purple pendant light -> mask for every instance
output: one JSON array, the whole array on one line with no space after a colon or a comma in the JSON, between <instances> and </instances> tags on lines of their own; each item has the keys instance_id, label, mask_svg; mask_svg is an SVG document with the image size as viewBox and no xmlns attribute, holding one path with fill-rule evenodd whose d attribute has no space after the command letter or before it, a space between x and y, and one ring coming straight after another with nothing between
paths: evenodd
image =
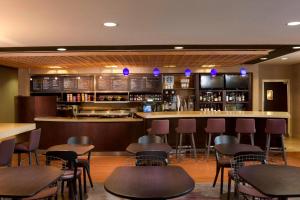
<instances>
[{"instance_id":1,"label":"purple pendant light","mask_svg":"<svg viewBox=\"0 0 300 200\"><path fill-rule=\"evenodd\" d=\"M124 76L128 76L129 74L129 69L128 68L124 68L123 70L123 74Z\"/></svg>"},{"instance_id":2,"label":"purple pendant light","mask_svg":"<svg viewBox=\"0 0 300 200\"><path fill-rule=\"evenodd\" d=\"M186 77L190 77L192 72L188 67L186 70L185 68L185 75Z\"/></svg>"},{"instance_id":3,"label":"purple pendant light","mask_svg":"<svg viewBox=\"0 0 300 200\"><path fill-rule=\"evenodd\" d=\"M247 75L247 71L246 68L242 68L244 67L240 68L240 75L243 77Z\"/></svg>"},{"instance_id":4,"label":"purple pendant light","mask_svg":"<svg viewBox=\"0 0 300 200\"><path fill-rule=\"evenodd\" d=\"M217 71L214 67L213 69L211 69L210 73L212 77L215 77L217 75Z\"/></svg>"},{"instance_id":5,"label":"purple pendant light","mask_svg":"<svg viewBox=\"0 0 300 200\"><path fill-rule=\"evenodd\" d=\"M159 76L160 72L161 71L157 68L154 68L153 70L153 74L155 77Z\"/></svg>"}]
</instances>

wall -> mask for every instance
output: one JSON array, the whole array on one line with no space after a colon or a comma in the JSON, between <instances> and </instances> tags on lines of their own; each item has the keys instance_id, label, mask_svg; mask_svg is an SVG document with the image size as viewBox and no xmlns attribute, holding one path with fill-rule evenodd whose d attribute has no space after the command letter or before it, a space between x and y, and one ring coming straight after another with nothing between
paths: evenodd
<instances>
[{"instance_id":1,"label":"wall","mask_svg":"<svg viewBox=\"0 0 300 200\"><path fill-rule=\"evenodd\" d=\"M300 138L300 103L299 105L300 99L300 73L299 68L300 70L300 64L292 66L291 65L292 79L293 86L292 89L292 102L293 108L291 113L292 115L292 124L293 136L296 137Z\"/></svg>"},{"instance_id":2,"label":"wall","mask_svg":"<svg viewBox=\"0 0 300 200\"><path fill-rule=\"evenodd\" d=\"M9 68L0 66L0 92L1 96L0 105L0 122L14 122L15 120L15 112L14 97L19 94L18 93L18 70L13 68Z\"/></svg>"}]
</instances>

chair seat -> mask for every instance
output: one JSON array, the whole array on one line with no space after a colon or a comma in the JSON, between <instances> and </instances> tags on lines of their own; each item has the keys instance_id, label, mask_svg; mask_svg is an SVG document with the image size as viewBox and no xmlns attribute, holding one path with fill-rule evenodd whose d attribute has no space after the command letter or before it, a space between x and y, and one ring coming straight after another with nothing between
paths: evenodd
<instances>
[{"instance_id":1,"label":"chair seat","mask_svg":"<svg viewBox=\"0 0 300 200\"><path fill-rule=\"evenodd\" d=\"M35 195L31 197L21 199L24 200L33 200L44 199L50 197L56 196L58 191L58 187L56 186L52 187L50 187L46 188L39 192Z\"/></svg>"},{"instance_id":2,"label":"chair seat","mask_svg":"<svg viewBox=\"0 0 300 200\"><path fill-rule=\"evenodd\" d=\"M78 167L82 167L89 166L89 161L87 157L88 156L80 156L79 158L78 156L77 162L78 160L77 165Z\"/></svg>"},{"instance_id":3,"label":"chair seat","mask_svg":"<svg viewBox=\"0 0 300 200\"><path fill-rule=\"evenodd\" d=\"M248 185L244 185L240 184L238 186L238 190L240 193L254 197L267 199L271 199L269 197L259 192L259 191Z\"/></svg>"},{"instance_id":4,"label":"chair seat","mask_svg":"<svg viewBox=\"0 0 300 200\"><path fill-rule=\"evenodd\" d=\"M74 171L72 170L66 170L62 176L61 177L62 180L66 180L74 178ZM82 171L79 169L77 169L77 177L80 176L81 176Z\"/></svg>"},{"instance_id":5,"label":"chair seat","mask_svg":"<svg viewBox=\"0 0 300 200\"><path fill-rule=\"evenodd\" d=\"M29 142L25 142L21 143L17 143L15 146L15 152L22 151L20 152L25 151L25 152L29 151Z\"/></svg>"},{"instance_id":6,"label":"chair seat","mask_svg":"<svg viewBox=\"0 0 300 200\"><path fill-rule=\"evenodd\" d=\"M219 165L221 165L225 167L231 167L231 162L230 161L232 158L225 156L223 156L219 158L218 161Z\"/></svg>"}]
</instances>

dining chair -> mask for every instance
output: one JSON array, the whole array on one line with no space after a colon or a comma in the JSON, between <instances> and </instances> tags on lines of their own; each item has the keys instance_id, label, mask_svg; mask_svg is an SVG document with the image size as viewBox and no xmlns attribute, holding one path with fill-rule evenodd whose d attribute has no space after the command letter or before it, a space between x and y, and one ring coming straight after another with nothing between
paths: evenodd
<instances>
[{"instance_id":1,"label":"dining chair","mask_svg":"<svg viewBox=\"0 0 300 200\"><path fill-rule=\"evenodd\" d=\"M167 166L168 164L168 154L164 151L140 151L142 152L137 152L136 157L136 166Z\"/></svg>"},{"instance_id":2,"label":"dining chair","mask_svg":"<svg viewBox=\"0 0 300 200\"><path fill-rule=\"evenodd\" d=\"M213 184L213 187L215 187L218 177L220 170L221 172L221 176L220 191L221 195L223 192L223 188L224 172L224 168L229 168L231 167L230 160L231 158L227 156L225 156L221 154L216 151L215 153L216 163L216 172ZM238 142L237 138L233 136L225 135L220 135L222 136L217 136L214 141L215 145L224 144L237 144Z\"/></svg>"},{"instance_id":3,"label":"dining chair","mask_svg":"<svg viewBox=\"0 0 300 200\"><path fill-rule=\"evenodd\" d=\"M47 151L46 154L46 158L48 157L52 158L54 157L59 158L66 161L68 166L68 167L64 172L64 173L61 177L61 193L63 196L64 192L64 182L66 182L69 187L69 196L75 199L75 195L77 195L76 183L77 179L78 181L79 199L82 200L83 198L82 193L81 176L82 172L78 167L77 162L78 164L77 156L76 152L70 151Z\"/></svg>"},{"instance_id":4,"label":"dining chair","mask_svg":"<svg viewBox=\"0 0 300 200\"><path fill-rule=\"evenodd\" d=\"M176 159L178 156L178 150L179 152L182 148L182 139L183 135L186 135L190 137L191 145L189 146L191 146L190 150L193 151L194 156L195 160L197 156L197 151L195 143L194 135L196 132L196 119L179 119L177 128L175 130L177 134L178 136L179 134L179 143L177 138L176 143Z\"/></svg>"},{"instance_id":5,"label":"dining chair","mask_svg":"<svg viewBox=\"0 0 300 200\"><path fill-rule=\"evenodd\" d=\"M238 171L241 167L260 164L265 164L267 163L266 156L265 152L253 152L249 153L245 152L240 152L235 155L231 161L231 168L232 168L229 173L229 178L233 180L234 180L234 187L236 192L234 193L238 195L237 197L239 200L239 196L242 195L247 199L247 195L249 198L249 196L253 199L257 198L260 199L271 199L271 197L269 197L263 194L251 186L243 182L243 181L238 175ZM231 181L229 181L228 184L228 194L227 199L230 199L230 197Z\"/></svg>"},{"instance_id":6,"label":"dining chair","mask_svg":"<svg viewBox=\"0 0 300 200\"><path fill-rule=\"evenodd\" d=\"M169 133L169 120L153 120L151 124L151 128L147 129L148 134L156 135L159 136L163 137L163 141L164 143L168 143L167 136Z\"/></svg>"},{"instance_id":7,"label":"dining chair","mask_svg":"<svg viewBox=\"0 0 300 200\"><path fill-rule=\"evenodd\" d=\"M7 166L7 167L11 166L11 162L14 150L15 144L16 139L14 138L10 139L8 139L1 142L0 143L0 167Z\"/></svg>"},{"instance_id":8,"label":"dining chair","mask_svg":"<svg viewBox=\"0 0 300 200\"><path fill-rule=\"evenodd\" d=\"M14 152L18 154L18 166L20 166L21 158L21 154L23 153L27 153L29 157L29 165L33 164L32 163L31 157L33 152L35 154L36 164L39 165L38 156L37 151L39 147L40 138L41 134L41 128L38 129L32 130L30 133L29 140L25 142L17 143L15 146Z\"/></svg>"},{"instance_id":9,"label":"dining chair","mask_svg":"<svg viewBox=\"0 0 300 200\"><path fill-rule=\"evenodd\" d=\"M146 135L139 137L138 142L139 144L143 144L158 143L162 143L162 138L158 136L154 135Z\"/></svg>"},{"instance_id":10,"label":"dining chair","mask_svg":"<svg viewBox=\"0 0 300 200\"><path fill-rule=\"evenodd\" d=\"M87 192L86 179L86 173L88 176L89 182L91 187L93 188L93 182L91 177L90 168L91 155L91 151L89 151L87 156L78 156L77 160L78 160L77 164L79 165L77 166L83 168L84 187L84 191L85 193ZM67 143L70 144L87 145L91 145L92 143L91 139L87 136L73 136L69 138L68 137Z\"/></svg>"},{"instance_id":11,"label":"dining chair","mask_svg":"<svg viewBox=\"0 0 300 200\"><path fill-rule=\"evenodd\" d=\"M236 121L236 124L235 131L237 134L238 141L240 144L240 139L242 135L249 136L250 136L251 145L255 146L254 145L254 135L256 131L255 124L255 120L253 119L238 118Z\"/></svg>"},{"instance_id":12,"label":"dining chair","mask_svg":"<svg viewBox=\"0 0 300 200\"><path fill-rule=\"evenodd\" d=\"M207 148L207 159L209 158L211 147L212 146L211 141L213 135L223 135L225 132L225 119L223 118L209 118L207 121L207 125L205 129L205 131L208 135Z\"/></svg>"}]
</instances>

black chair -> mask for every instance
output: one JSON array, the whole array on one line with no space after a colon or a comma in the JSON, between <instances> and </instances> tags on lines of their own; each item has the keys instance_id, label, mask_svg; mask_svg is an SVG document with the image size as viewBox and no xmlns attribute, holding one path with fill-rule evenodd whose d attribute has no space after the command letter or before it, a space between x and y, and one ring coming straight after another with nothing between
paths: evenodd
<instances>
[{"instance_id":1,"label":"black chair","mask_svg":"<svg viewBox=\"0 0 300 200\"><path fill-rule=\"evenodd\" d=\"M87 156L78 156L78 167L82 167L83 168L84 186L84 190L85 194L87 192L86 179L86 175L87 173L88 177L91 187L93 188L93 183L90 172L90 168L91 152L89 152ZM87 145L93 144L92 143L90 139L88 136L77 136L79 137L74 136L69 138L68 139L67 143L70 144Z\"/></svg>"},{"instance_id":2,"label":"black chair","mask_svg":"<svg viewBox=\"0 0 300 200\"><path fill-rule=\"evenodd\" d=\"M220 191L221 195L223 192L223 188L224 172L224 168L229 168L231 167L230 160L231 158L227 156L224 156L220 154L216 151L215 153L216 163L216 173L213 184L213 187L215 187L218 177L220 171L221 169L221 176ZM222 144L237 144L238 142L237 138L233 136L226 135L216 136L214 143L215 141L215 145Z\"/></svg>"},{"instance_id":3,"label":"black chair","mask_svg":"<svg viewBox=\"0 0 300 200\"><path fill-rule=\"evenodd\" d=\"M64 183L66 180L68 187L69 185L69 196L74 198L77 193L76 186L76 181L78 180L79 197L80 199L81 200L83 199L82 194L81 175L81 170L78 170L78 165L77 156L76 152L70 151L48 151L46 154L46 161L48 162L49 158L51 158L55 157L67 161L68 168L64 171L64 173L61 178L62 183L61 184L61 192L63 196L64 190Z\"/></svg>"},{"instance_id":4,"label":"black chair","mask_svg":"<svg viewBox=\"0 0 300 200\"><path fill-rule=\"evenodd\" d=\"M136 154L136 166L167 166L168 164L168 154L164 151L141 151Z\"/></svg>"},{"instance_id":5,"label":"black chair","mask_svg":"<svg viewBox=\"0 0 300 200\"><path fill-rule=\"evenodd\" d=\"M158 143L162 143L162 138L158 136L154 135L146 135L139 137L138 142L139 144L143 144Z\"/></svg>"},{"instance_id":6,"label":"black chair","mask_svg":"<svg viewBox=\"0 0 300 200\"><path fill-rule=\"evenodd\" d=\"M231 199L230 198L231 180L234 180L235 184L235 195L237 191L238 196L235 198L239 199L239 195L242 194L246 200L249 195L252 199L258 198L259 199L273 199L261 193L251 186L243 182L243 180L239 178L238 174L238 170L242 167L252 165L262 164L266 164L267 163L266 159L266 155L265 152L239 152L241 153L237 153L231 161L231 166L232 170L229 172L228 187L228 194L227 199Z\"/></svg>"}]
</instances>

